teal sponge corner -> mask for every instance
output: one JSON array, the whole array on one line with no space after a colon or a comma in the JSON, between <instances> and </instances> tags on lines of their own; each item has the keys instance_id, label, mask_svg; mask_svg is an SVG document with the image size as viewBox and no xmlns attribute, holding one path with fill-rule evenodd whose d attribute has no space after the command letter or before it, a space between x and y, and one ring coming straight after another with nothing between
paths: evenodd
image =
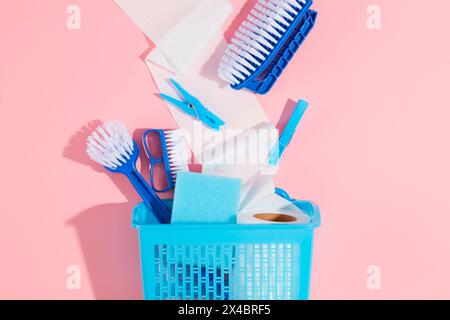
<instances>
[{"instance_id":1,"label":"teal sponge corner","mask_svg":"<svg viewBox=\"0 0 450 320\"><path fill-rule=\"evenodd\" d=\"M179 172L177 176L171 224L233 224L237 223L237 214L239 207L241 188L241 180L226 177L214 176L188 172Z\"/></svg>"}]
</instances>

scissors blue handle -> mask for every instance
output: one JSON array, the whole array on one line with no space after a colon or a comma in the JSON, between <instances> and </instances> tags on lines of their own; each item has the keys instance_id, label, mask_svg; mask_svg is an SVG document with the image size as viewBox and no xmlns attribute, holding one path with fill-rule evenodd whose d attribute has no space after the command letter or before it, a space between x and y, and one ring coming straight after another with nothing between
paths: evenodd
<instances>
[{"instance_id":1,"label":"scissors blue handle","mask_svg":"<svg viewBox=\"0 0 450 320\"><path fill-rule=\"evenodd\" d=\"M169 159L168 157L167 146L165 137L164 130L151 129L146 131L143 136L143 145L150 162L150 181L152 189L158 193L162 193L170 191L174 189L174 185L171 172ZM157 134L160 140L162 152L162 156L160 158L156 158L152 155L149 144L148 140L148 136L152 134ZM163 189L157 188L154 178L155 172L154 173L155 167L160 164L163 164L166 177L167 187Z\"/></svg>"}]
</instances>

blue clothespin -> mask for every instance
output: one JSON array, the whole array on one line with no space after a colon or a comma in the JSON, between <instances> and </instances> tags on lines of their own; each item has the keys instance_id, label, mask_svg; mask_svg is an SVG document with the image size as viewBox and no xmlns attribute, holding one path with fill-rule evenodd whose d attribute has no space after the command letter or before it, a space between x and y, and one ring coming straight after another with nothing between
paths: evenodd
<instances>
[{"instance_id":1,"label":"blue clothespin","mask_svg":"<svg viewBox=\"0 0 450 320\"><path fill-rule=\"evenodd\" d=\"M288 122L277 144L274 149L269 156L268 163L273 166L277 166L282 155L292 139L298 126L298 125L302 118L308 106L307 102L303 100L300 100Z\"/></svg>"},{"instance_id":2,"label":"blue clothespin","mask_svg":"<svg viewBox=\"0 0 450 320\"><path fill-rule=\"evenodd\" d=\"M194 118L199 120L209 127L219 132L221 126L222 126L226 123L206 108L198 99L189 93L179 84L175 80L171 79L170 81L173 85L179 92L183 96L185 101L183 102L164 94L160 94L161 98L171 103L179 108L187 114Z\"/></svg>"}]
</instances>

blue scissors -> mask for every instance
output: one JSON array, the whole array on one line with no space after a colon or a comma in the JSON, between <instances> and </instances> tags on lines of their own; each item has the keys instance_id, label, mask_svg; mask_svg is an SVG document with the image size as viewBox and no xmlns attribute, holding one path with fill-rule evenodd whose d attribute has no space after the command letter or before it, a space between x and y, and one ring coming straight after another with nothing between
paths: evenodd
<instances>
[{"instance_id":1,"label":"blue scissors","mask_svg":"<svg viewBox=\"0 0 450 320\"><path fill-rule=\"evenodd\" d=\"M207 126L219 132L221 127L226 123L213 113L206 108L197 98L189 93L178 83L172 79L170 81L173 85L179 92L184 98L184 102L178 100L165 94L160 94L161 98L171 103L179 108L187 114L196 119L201 121Z\"/></svg>"},{"instance_id":2,"label":"blue scissors","mask_svg":"<svg viewBox=\"0 0 450 320\"><path fill-rule=\"evenodd\" d=\"M145 152L147 155L150 162L150 179L151 185L154 191L158 193L164 193L173 190L175 185L174 182L174 176L171 169L166 137L164 130L154 129L150 129L145 132L142 139ZM165 178L167 187L161 189L156 186L155 177L155 169L158 165L162 165L166 174ZM157 135L160 142L161 152L161 156L157 156L153 155L150 144L150 139L148 138L152 135ZM157 154L159 152L154 152Z\"/></svg>"}]
</instances>

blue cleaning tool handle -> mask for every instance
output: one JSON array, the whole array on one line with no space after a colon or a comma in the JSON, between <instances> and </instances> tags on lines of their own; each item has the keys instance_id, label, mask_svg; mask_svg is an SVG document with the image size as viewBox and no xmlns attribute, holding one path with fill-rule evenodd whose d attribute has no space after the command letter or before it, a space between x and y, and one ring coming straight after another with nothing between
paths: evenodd
<instances>
[{"instance_id":1,"label":"blue cleaning tool handle","mask_svg":"<svg viewBox=\"0 0 450 320\"><path fill-rule=\"evenodd\" d=\"M127 176L134 187L143 200L146 205L153 209L156 214L159 221L163 224L170 224L171 214L169 210L164 203L156 194L150 187L146 181L134 166L134 169L125 174Z\"/></svg>"},{"instance_id":2,"label":"blue cleaning tool handle","mask_svg":"<svg viewBox=\"0 0 450 320\"><path fill-rule=\"evenodd\" d=\"M278 165L280 159L285 150L289 145L304 114L308 107L308 102L304 101L305 100L300 100L297 105L284 130L279 140L279 141L270 155L268 160L270 165L274 166Z\"/></svg>"},{"instance_id":3,"label":"blue cleaning tool handle","mask_svg":"<svg viewBox=\"0 0 450 320\"><path fill-rule=\"evenodd\" d=\"M146 153L150 161L150 179L151 185L153 190L159 193L162 193L170 191L174 189L174 185L171 172L167 146L164 130L156 129L150 129L145 132L143 136L143 145ZM154 170L157 165L162 163L164 165L164 169L166 174L167 187L163 189L159 189L155 186L154 175ZM152 134L158 134L159 138L161 144L162 154L161 158L156 158L152 155L147 137Z\"/></svg>"},{"instance_id":4,"label":"blue cleaning tool handle","mask_svg":"<svg viewBox=\"0 0 450 320\"><path fill-rule=\"evenodd\" d=\"M280 139L280 145L286 147L288 146L304 114L308 107L308 103L304 100L300 100L297 105L284 130L282 135Z\"/></svg>"},{"instance_id":5,"label":"blue cleaning tool handle","mask_svg":"<svg viewBox=\"0 0 450 320\"><path fill-rule=\"evenodd\" d=\"M108 167L104 167L109 171L115 173L119 173L123 174L128 177L130 181L146 205L153 209L157 219L163 224L167 224L170 223L171 217L171 213L168 208L164 205L163 201L159 198L139 172L136 167L136 163L139 157L140 152L137 143L133 140L133 150L131 158L122 161L122 165L117 167L113 169Z\"/></svg>"}]
</instances>

